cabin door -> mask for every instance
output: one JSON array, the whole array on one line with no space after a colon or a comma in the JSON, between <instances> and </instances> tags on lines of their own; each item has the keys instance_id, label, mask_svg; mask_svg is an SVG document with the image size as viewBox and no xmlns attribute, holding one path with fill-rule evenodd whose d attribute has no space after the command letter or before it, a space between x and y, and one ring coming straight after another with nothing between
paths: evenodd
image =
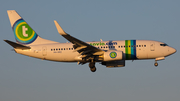
<instances>
[{"instance_id":1,"label":"cabin door","mask_svg":"<svg viewBox=\"0 0 180 101\"><path fill-rule=\"evenodd\" d=\"M150 44L150 50L153 51L155 50L155 44L156 43L152 42Z\"/></svg>"}]
</instances>

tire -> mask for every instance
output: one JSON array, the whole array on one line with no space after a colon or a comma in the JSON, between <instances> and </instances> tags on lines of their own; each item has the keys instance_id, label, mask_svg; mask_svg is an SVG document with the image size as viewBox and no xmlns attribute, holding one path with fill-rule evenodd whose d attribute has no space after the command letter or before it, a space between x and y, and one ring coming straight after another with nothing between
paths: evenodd
<instances>
[{"instance_id":1,"label":"tire","mask_svg":"<svg viewBox=\"0 0 180 101\"><path fill-rule=\"evenodd\" d=\"M90 68L91 72L95 72L96 71L96 67L92 67L94 68Z\"/></svg>"}]
</instances>

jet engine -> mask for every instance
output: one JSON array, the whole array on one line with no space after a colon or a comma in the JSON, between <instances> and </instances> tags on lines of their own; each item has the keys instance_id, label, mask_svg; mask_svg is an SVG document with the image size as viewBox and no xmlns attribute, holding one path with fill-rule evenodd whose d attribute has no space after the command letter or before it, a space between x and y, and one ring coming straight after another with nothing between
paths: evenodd
<instances>
[{"instance_id":1,"label":"jet engine","mask_svg":"<svg viewBox=\"0 0 180 101\"><path fill-rule=\"evenodd\" d=\"M112 61L123 60L123 51L118 51L110 50L106 52L103 54L103 61Z\"/></svg>"}]
</instances>

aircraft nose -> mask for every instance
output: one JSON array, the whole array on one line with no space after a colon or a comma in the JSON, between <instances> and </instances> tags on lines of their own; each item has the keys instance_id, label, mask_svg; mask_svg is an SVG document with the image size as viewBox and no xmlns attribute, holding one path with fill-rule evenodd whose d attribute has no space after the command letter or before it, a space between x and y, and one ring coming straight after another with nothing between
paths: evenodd
<instances>
[{"instance_id":1,"label":"aircraft nose","mask_svg":"<svg viewBox=\"0 0 180 101\"><path fill-rule=\"evenodd\" d=\"M176 49L171 47L169 48L169 52L172 54L176 52Z\"/></svg>"}]
</instances>

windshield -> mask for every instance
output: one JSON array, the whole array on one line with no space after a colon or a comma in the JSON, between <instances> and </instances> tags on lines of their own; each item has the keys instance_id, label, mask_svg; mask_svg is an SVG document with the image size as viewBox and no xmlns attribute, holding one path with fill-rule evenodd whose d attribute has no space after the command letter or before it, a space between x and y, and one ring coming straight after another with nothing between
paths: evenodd
<instances>
[{"instance_id":1,"label":"windshield","mask_svg":"<svg viewBox=\"0 0 180 101\"><path fill-rule=\"evenodd\" d=\"M166 44L160 44L160 46L169 46Z\"/></svg>"}]
</instances>

